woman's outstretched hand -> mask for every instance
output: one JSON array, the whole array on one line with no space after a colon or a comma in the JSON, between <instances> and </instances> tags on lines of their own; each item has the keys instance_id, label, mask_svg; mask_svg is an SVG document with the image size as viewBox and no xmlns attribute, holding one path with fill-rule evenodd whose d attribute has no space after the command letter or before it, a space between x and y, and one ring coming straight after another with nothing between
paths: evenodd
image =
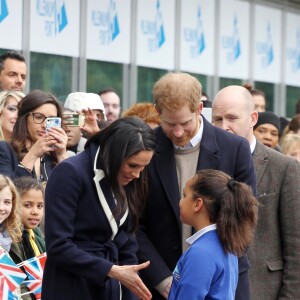
<instances>
[{"instance_id":1,"label":"woman's outstretched hand","mask_svg":"<svg viewBox=\"0 0 300 300\"><path fill-rule=\"evenodd\" d=\"M111 269L108 274L109 277L116 279L123 285L129 289L132 292L140 299L144 300L148 300L152 298L152 296L150 292L141 279L138 274L139 271L146 268L151 264L148 260L147 262L137 265L126 265L122 266L114 265Z\"/></svg>"}]
</instances>

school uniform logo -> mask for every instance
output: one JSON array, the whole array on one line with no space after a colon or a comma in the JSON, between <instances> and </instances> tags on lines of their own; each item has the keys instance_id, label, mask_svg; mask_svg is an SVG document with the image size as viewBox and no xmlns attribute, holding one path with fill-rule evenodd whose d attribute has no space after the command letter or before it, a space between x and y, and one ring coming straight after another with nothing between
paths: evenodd
<instances>
[{"instance_id":1,"label":"school uniform logo","mask_svg":"<svg viewBox=\"0 0 300 300\"><path fill-rule=\"evenodd\" d=\"M176 267L174 271L173 272L173 279L177 284L180 280L180 272L177 264Z\"/></svg>"}]
</instances>

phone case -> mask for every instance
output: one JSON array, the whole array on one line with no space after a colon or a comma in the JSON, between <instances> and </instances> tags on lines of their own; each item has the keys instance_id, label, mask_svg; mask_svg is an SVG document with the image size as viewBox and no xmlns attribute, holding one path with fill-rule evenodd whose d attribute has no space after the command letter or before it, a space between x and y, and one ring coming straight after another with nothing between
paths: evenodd
<instances>
[{"instance_id":1,"label":"phone case","mask_svg":"<svg viewBox=\"0 0 300 300\"><path fill-rule=\"evenodd\" d=\"M57 117L49 117L51 118L47 118L46 121L46 132L49 128L54 127L61 127L61 118Z\"/></svg>"}]
</instances>

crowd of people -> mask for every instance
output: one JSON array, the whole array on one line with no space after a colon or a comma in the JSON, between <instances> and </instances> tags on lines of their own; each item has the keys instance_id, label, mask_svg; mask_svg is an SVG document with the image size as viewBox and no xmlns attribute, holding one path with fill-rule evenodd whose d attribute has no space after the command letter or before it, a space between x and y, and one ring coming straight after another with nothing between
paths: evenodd
<instances>
[{"instance_id":1,"label":"crowd of people","mask_svg":"<svg viewBox=\"0 0 300 300\"><path fill-rule=\"evenodd\" d=\"M122 112L120 98L116 90L108 88L95 93L79 92L70 93L62 105L52 93L36 89L24 94L27 75L26 61L20 52L10 51L0 57L0 246L20 267L27 260L45 253L47 257L42 280L42 300L123 299L220 299L224 300L297 299L300 285L300 144L300 111L284 123L275 113L267 110L265 94L248 84L227 86L219 91L212 100L202 90L201 83L191 74L180 72L169 72L157 80L153 87L153 102L137 103ZM14 292L22 299L37 299L24 283ZM202 113L205 107L211 110L211 120L207 120ZM59 120L59 125L48 127L48 120Z\"/></svg>"}]
</instances>

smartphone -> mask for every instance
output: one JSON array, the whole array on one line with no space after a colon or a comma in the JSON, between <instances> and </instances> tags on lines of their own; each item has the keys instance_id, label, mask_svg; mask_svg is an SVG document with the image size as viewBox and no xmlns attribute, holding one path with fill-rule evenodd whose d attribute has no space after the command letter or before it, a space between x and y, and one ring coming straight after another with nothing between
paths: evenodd
<instances>
[{"instance_id":1,"label":"smartphone","mask_svg":"<svg viewBox=\"0 0 300 300\"><path fill-rule=\"evenodd\" d=\"M76 126L83 127L85 122L85 118L84 114L74 113L64 113L64 121L62 122L66 123L63 125L70 126Z\"/></svg>"},{"instance_id":2,"label":"smartphone","mask_svg":"<svg viewBox=\"0 0 300 300\"><path fill-rule=\"evenodd\" d=\"M45 128L46 126L46 133L50 128L55 127L61 127L61 118L59 117L48 117L50 118L46 118L46 123Z\"/></svg>"}]
</instances>

